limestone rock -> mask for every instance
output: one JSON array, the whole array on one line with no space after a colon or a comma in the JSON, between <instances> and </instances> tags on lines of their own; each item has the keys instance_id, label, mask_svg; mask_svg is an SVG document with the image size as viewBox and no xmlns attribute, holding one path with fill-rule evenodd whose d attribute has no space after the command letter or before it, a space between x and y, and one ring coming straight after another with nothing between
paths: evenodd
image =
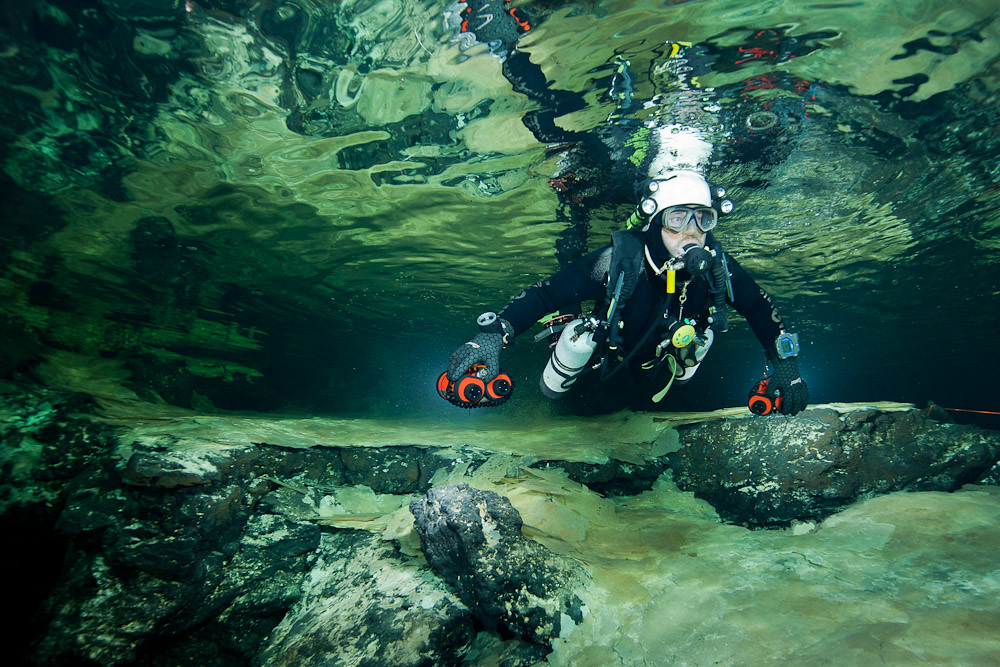
<instances>
[{"instance_id":1,"label":"limestone rock","mask_svg":"<svg viewBox=\"0 0 1000 667\"><path fill-rule=\"evenodd\" d=\"M976 481L977 484L985 484L997 486L1000 486L1000 461L998 461L977 480Z\"/></svg>"},{"instance_id":2,"label":"limestone rock","mask_svg":"<svg viewBox=\"0 0 1000 667\"><path fill-rule=\"evenodd\" d=\"M7 555L22 619L11 626L13 663L41 665L356 665L497 664L526 667L544 658L552 665L723 663L774 658L821 661L833 645L858 640L848 661L865 665L881 656L899 664L915 660L979 662L996 652L996 641L972 639L997 618L995 566L997 487L964 487L959 493L895 493L857 504L851 500L892 490L952 489L967 481L997 483L997 433L967 427L925 423L920 413L813 410L795 418L729 419L683 428L683 450L637 463L578 464L552 459L528 469L529 460L420 446L289 448L176 431L139 434L95 421L88 399L0 384L1 521L16 548ZM370 496L396 519L389 533L333 529L322 517L361 511ZM677 483L712 501L729 520L769 527L793 518L815 518L785 531L754 531L720 524L713 509L656 473L669 461ZM412 555L399 509L416 493L428 494L410 505L429 566ZM432 476L484 485L503 480L519 512L502 496L463 485L428 488ZM521 533L521 515L534 536L585 565L571 564ZM599 489L605 498L566 481L566 473ZM847 504L851 507L820 523L817 519ZM948 627L949 642L938 640L940 627Z\"/></svg>"},{"instance_id":3,"label":"limestone rock","mask_svg":"<svg viewBox=\"0 0 1000 667\"><path fill-rule=\"evenodd\" d=\"M486 628L545 647L559 636L565 617L579 623L583 616L583 603L574 591L584 579L584 572L521 534L522 519L506 498L495 493L474 488L465 483L432 487L423 499L412 501L411 506L424 555L436 572L455 588L458 596Z\"/></svg>"},{"instance_id":4,"label":"limestone rock","mask_svg":"<svg viewBox=\"0 0 1000 667\"><path fill-rule=\"evenodd\" d=\"M258 663L272 667L292 666L361 665L368 667L408 667L458 664L474 638L473 619L468 609L432 574L401 554L389 543L367 533L351 531L323 535L320 558L304 582L303 597L275 629L260 654Z\"/></svg>"},{"instance_id":5,"label":"limestone rock","mask_svg":"<svg viewBox=\"0 0 1000 667\"><path fill-rule=\"evenodd\" d=\"M363 485L381 493L405 494L422 491L428 487L430 478L436 470L451 463L425 448L407 446L382 448L346 447L339 450L346 483Z\"/></svg>"},{"instance_id":6,"label":"limestone rock","mask_svg":"<svg viewBox=\"0 0 1000 667\"><path fill-rule=\"evenodd\" d=\"M560 468L565 470L570 479L583 484L594 491L608 497L636 495L651 489L661 474L669 467L669 462L664 455L639 464L611 459L604 463L599 464L564 461L549 461L543 462L533 467L546 468Z\"/></svg>"},{"instance_id":7,"label":"limestone rock","mask_svg":"<svg viewBox=\"0 0 1000 667\"><path fill-rule=\"evenodd\" d=\"M48 511L58 511L62 495L76 477L107 465L108 457L116 443L112 429L87 417L94 408L94 401L85 395L60 393L4 380L0 385L0 465L0 513L18 509L43 507Z\"/></svg>"},{"instance_id":8,"label":"limestone rock","mask_svg":"<svg viewBox=\"0 0 1000 667\"><path fill-rule=\"evenodd\" d=\"M221 476L215 464L207 458L186 456L178 453L167 453L159 454L147 452L138 452L128 460L125 479L130 484L160 488L170 488L199 485L206 485L218 480Z\"/></svg>"},{"instance_id":9,"label":"limestone rock","mask_svg":"<svg viewBox=\"0 0 1000 667\"><path fill-rule=\"evenodd\" d=\"M918 411L882 412L872 409L855 411L842 416L830 409L814 409L794 417L752 418L714 420L680 428L683 449L668 456L678 487L710 502L726 521L760 527L787 525L792 520L816 520L840 510L855 500L895 491L952 491L977 480L1000 459L1000 434L975 427L929 422Z\"/></svg>"},{"instance_id":10,"label":"limestone rock","mask_svg":"<svg viewBox=\"0 0 1000 667\"><path fill-rule=\"evenodd\" d=\"M52 619L32 661L38 665L56 665L83 659L106 665L150 664L151 657L180 665L187 649L197 652L199 633L214 632L221 647L247 637L250 645L237 648L252 655L262 638L279 620L299 594L299 587L320 538L316 526L293 524L273 515L253 517L250 522L233 515L224 527L211 519L204 528L215 525L219 531L200 531L185 514L184 508L164 503L169 519L159 522L126 518L85 537L68 551L68 564L47 605ZM232 546L227 545L233 523L243 531ZM104 545L93 540L101 534Z\"/></svg>"}]
</instances>

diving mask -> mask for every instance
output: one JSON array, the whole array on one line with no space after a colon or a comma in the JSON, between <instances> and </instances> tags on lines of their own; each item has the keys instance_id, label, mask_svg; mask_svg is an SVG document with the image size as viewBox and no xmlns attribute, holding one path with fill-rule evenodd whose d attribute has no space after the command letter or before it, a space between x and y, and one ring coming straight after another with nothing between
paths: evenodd
<instances>
[{"instance_id":1,"label":"diving mask","mask_svg":"<svg viewBox=\"0 0 1000 667\"><path fill-rule=\"evenodd\" d=\"M697 206L674 206L665 209L659 214L662 226L673 232L682 232L693 220L700 231L707 232L715 228L718 220L718 213L713 207Z\"/></svg>"},{"instance_id":2,"label":"diving mask","mask_svg":"<svg viewBox=\"0 0 1000 667\"><path fill-rule=\"evenodd\" d=\"M648 230L650 224L659 224L671 231L678 232L682 231L693 221L702 232L708 232L716 226L719 214L727 214L733 209L732 202L721 198L725 196L725 189L711 185L698 173L691 171L673 171L658 175L646 184L647 194L641 201L637 214L646 216L648 221L644 230Z\"/></svg>"}]
</instances>

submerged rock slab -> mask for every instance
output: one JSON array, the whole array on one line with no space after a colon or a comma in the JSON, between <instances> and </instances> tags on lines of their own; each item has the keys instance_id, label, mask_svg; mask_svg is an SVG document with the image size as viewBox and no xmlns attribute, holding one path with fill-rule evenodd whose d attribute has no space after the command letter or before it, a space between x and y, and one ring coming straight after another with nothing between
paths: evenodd
<instances>
[{"instance_id":1,"label":"submerged rock slab","mask_svg":"<svg viewBox=\"0 0 1000 667\"><path fill-rule=\"evenodd\" d=\"M462 483L431 488L423 499L413 501L410 506L423 551L433 569L455 588L459 597L487 629L518 637L532 643L546 646L560 635L565 617L579 624L583 617L583 602L574 592L584 579L583 570L521 534L522 519L507 499L494 492L477 489Z\"/></svg>"},{"instance_id":2,"label":"submerged rock slab","mask_svg":"<svg viewBox=\"0 0 1000 667\"><path fill-rule=\"evenodd\" d=\"M974 427L930 422L919 411L884 412L872 409L857 410L843 415L829 409L812 409L795 417L751 418L715 420L679 428L683 448L667 457L678 487L710 502L725 520L755 527L788 525L793 520L817 520L839 511L855 500L895 491L952 491L982 478L1000 458L1000 433Z\"/></svg>"}]
</instances>

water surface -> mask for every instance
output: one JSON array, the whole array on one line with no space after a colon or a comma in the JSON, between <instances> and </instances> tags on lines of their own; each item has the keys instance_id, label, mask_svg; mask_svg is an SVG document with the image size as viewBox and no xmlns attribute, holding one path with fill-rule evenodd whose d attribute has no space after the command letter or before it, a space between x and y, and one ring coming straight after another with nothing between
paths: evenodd
<instances>
[{"instance_id":1,"label":"water surface","mask_svg":"<svg viewBox=\"0 0 1000 667\"><path fill-rule=\"evenodd\" d=\"M801 364L815 401L897 400L996 411L998 271L1000 23L994 2L686 2L526 2L519 5L531 26L508 51L458 38L447 2L173 2L160 5L108 0L90 8L57 1L3 9L3 148L3 334L10 361L58 383L88 375L152 398L187 406L461 417L431 390L449 352L472 334L477 313L499 308L520 289L606 241L635 208L634 164L595 151L610 133L658 124L698 123L715 145L708 174L737 202L717 236L772 294L805 343ZM667 398L663 410L709 409L740 404L762 368L762 355L748 328L734 315L734 324L694 382ZM534 385L547 351L526 339L505 356L519 386L506 411L532 412L543 399ZM650 406L644 396L615 389L570 401L558 410L594 411ZM669 55L677 43L694 44L700 57L690 71L678 71ZM533 118L567 134L562 142L529 130ZM629 105L620 96L622 60L629 61Z\"/></svg>"}]
</instances>

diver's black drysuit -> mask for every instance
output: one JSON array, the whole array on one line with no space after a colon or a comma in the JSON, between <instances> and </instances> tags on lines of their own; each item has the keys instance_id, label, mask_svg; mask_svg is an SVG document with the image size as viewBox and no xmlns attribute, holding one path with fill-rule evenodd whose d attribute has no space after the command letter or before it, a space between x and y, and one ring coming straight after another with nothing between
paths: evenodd
<instances>
[{"instance_id":1,"label":"diver's black drysuit","mask_svg":"<svg viewBox=\"0 0 1000 667\"><path fill-rule=\"evenodd\" d=\"M709 280L706 276L693 277L684 269L677 273L675 294L667 294L663 277L655 274L643 256L635 260L644 269L622 310L621 319L623 323L621 351L632 358L631 366L635 371L642 363L653 359L655 347L663 338L662 331L648 331L654 325L665 330L667 320L662 317L665 306L673 318L693 320L696 329L702 333L709 325L709 307L712 303ZM498 315L512 325L515 336L525 331L544 315L557 311L579 314L581 301L594 300L598 303L596 311L604 312L614 246L610 244L588 254L550 277L530 286L509 302ZM725 254L733 297L727 300L748 322L770 358L773 354L775 340L785 327L768 295L731 255ZM660 267L670 257L659 236L659 225L642 235L654 263ZM709 232L706 246L721 248ZM681 293L687 293L682 312ZM640 256L643 244L636 244Z\"/></svg>"}]
</instances>

